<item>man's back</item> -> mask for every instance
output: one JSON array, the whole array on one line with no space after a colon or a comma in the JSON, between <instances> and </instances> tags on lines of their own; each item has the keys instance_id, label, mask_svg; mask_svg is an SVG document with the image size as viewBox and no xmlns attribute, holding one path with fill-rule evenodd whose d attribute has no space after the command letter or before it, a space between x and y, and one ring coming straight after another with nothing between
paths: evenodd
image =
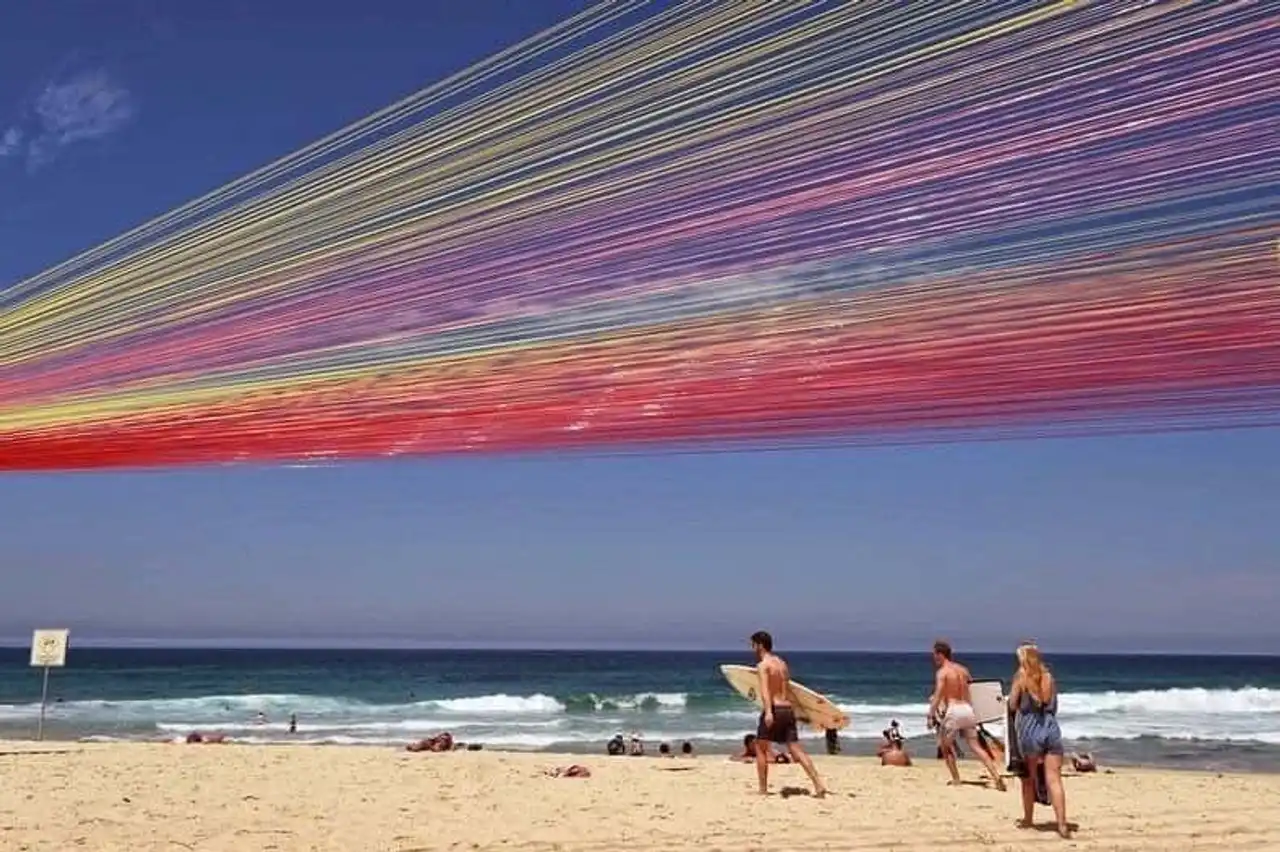
<instances>
[{"instance_id":1,"label":"man's back","mask_svg":"<svg viewBox=\"0 0 1280 852\"><path fill-rule=\"evenodd\" d=\"M767 680L770 694L774 705L786 706L790 704L789 678L789 668L784 659L775 654L769 653L761 659L758 670Z\"/></svg>"},{"instance_id":2,"label":"man's back","mask_svg":"<svg viewBox=\"0 0 1280 852\"><path fill-rule=\"evenodd\" d=\"M970 702L969 682L971 678L968 670L963 666L957 663L949 661L939 668L938 689L940 698L945 702Z\"/></svg>"}]
</instances>

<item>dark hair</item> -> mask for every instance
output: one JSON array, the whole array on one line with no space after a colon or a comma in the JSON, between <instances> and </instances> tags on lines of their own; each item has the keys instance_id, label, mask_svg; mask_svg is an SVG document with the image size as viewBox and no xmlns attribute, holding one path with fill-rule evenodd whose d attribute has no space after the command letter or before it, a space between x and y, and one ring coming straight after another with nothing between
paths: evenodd
<instances>
[{"instance_id":1,"label":"dark hair","mask_svg":"<svg viewBox=\"0 0 1280 852\"><path fill-rule=\"evenodd\" d=\"M682 743L681 749L682 753L687 754L691 754L693 751L693 746L691 742L687 741Z\"/></svg>"},{"instance_id":2,"label":"dark hair","mask_svg":"<svg viewBox=\"0 0 1280 852\"><path fill-rule=\"evenodd\" d=\"M744 736L743 741L744 747L749 747L754 744L757 739L757 735L749 733Z\"/></svg>"},{"instance_id":3,"label":"dark hair","mask_svg":"<svg viewBox=\"0 0 1280 852\"><path fill-rule=\"evenodd\" d=\"M759 646L767 652L772 652L773 648L773 640L771 636L768 632L762 630L754 632L750 638L751 643Z\"/></svg>"},{"instance_id":4,"label":"dark hair","mask_svg":"<svg viewBox=\"0 0 1280 852\"><path fill-rule=\"evenodd\" d=\"M951 660L953 652L951 645L946 641L941 639L934 642L933 647L933 652L938 654L947 660Z\"/></svg>"},{"instance_id":5,"label":"dark hair","mask_svg":"<svg viewBox=\"0 0 1280 852\"><path fill-rule=\"evenodd\" d=\"M667 754L670 750L670 746L664 742L659 745L659 752L662 754Z\"/></svg>"}]
</instances>

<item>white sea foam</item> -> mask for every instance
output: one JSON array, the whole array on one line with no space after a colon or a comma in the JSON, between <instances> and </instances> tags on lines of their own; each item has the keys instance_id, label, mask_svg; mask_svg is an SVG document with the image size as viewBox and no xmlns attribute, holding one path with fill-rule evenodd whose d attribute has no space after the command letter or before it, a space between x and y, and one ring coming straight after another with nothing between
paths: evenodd
<instances>
[{"instance_id":1,"label":"white sea foam","mask_svg":"<svg viewBox=\"0 0 1280 852\"><path fill-rule=\"evenodd\" d=\"M468 697L421 702L423 706L433 707L443 713L463 715L543 714L564 713L565 705L549 695L537 694L529 696L514 696L502 694Z\"/></svg>"},{"instance_id":2,"label":"white sea foam","mask_svg":"<svg viewBox=\"0 0 1280 852\"><path fill-rule=\"evenodd\" d=\"M235 740L248 742L401 743L447 729L460 739L508 748L543 748L555 745L602 742L617 732L642 731L649 740L733 742L755 727L756 710L725 695L724 704L700 695L693 704L681 693L643 693L623 696L589 695L562 699L547 694L513 695L503 693L392 703L373 703L337 697L286 694L220 695L175 699L112 701L71 701L49 705L49 723L92 735L180 738L193 731L222 731ZM1185 741L1280 743L1280 690L1250 687L1239 689L1181 689L1062 694L1059 718L1067 738L1130 740L1146 737ZM926 736L925 702L841 701L853 724L846 736L874 740L891 719L898 719L908 736ZM38 704L0 704L0 725L30 725L36 720ZM288 719L297 713L298 732L288 733Z\"/></svg>"},{"instance_id":3,"label":"white sea foam","mask_svg":"<svg viewBox=\"0 0 1280 852\"><path fill-rule=\"evenodd\" d=\"M1104 713L1133 713L1138 714L1185 713L1211 715L1229 715L1280 714L1280 690L1249 687L1235 690L1220 689L1182 688L1125 692L1085 693L1080 694L1064 693L1060 700L1060 709L1063 715L1090 715Z\"/></svg>"}]
</instances>

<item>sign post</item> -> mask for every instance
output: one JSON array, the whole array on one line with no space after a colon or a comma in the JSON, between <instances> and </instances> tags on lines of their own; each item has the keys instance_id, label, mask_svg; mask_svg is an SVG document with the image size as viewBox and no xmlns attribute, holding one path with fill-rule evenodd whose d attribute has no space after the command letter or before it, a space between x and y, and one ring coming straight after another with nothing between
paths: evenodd
<instances>
[{"instance_id":1,"label":"sign post","mask_svg":"<svg viewBox=\"0 0 1280 852\"><path fill-rule=\"evenodd\" d=\"M48 696L48 689L50 669L56 667L64 667L68 642L69 631L65 629L38 629L33 632L30 663L30 667L39 667L43 669L42 688L37 738L42 742L43 738Z\"/></svg>"}]
</instances>

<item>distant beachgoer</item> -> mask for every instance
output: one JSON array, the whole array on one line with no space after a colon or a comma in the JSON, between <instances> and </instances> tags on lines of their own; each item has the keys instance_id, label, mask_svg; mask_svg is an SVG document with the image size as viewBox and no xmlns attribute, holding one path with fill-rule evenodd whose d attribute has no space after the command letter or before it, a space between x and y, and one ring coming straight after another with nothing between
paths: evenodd
<instances>
[{"instance_id":1,"label":"distant beachgoer","mask_svg":"<svg viewBox=\"0 0 1280 852\"><path fill-rule=\"evenodd\" d=\"M881 765L902 767L911 766L911 760L905 746L905 739L900 730L897 720L892 720L890 727L882 732L883 742L878 746L876 754L881 760Z\"/></svg>"},{"instance_id":2,"label":"distant beachgoer","mask_svg":"<svg viewBox=\"0 0 1280 852\"><path fill-rule=\"evenodd\" d=\"M546 771L546 775L555 778L589 778L591 775L590 770L584 766L575 764L567 767L559 767Z\"/></svg>"},{"instance_id":3,"label":"distant beachgoer","mask_svg":"<svg viewBox=\"0 0 1280 852\"><path fill-rule=\"evenodd\" d=\"M186 743L191 744L221 744L226 742L226 735L221 733L211 733L191 732L185 739Z\"/></svg>"},{"instance_id":4,"label":"distant beachgoer","mask_svg":"<svg viewBox=\"0 0 1280 852\"><path fill-rule=\"evenodd\" d=\"M1006 789L999 770L989 754L981 748L977 734L978 721L971 702L969 685L972 679L968 669L954 661L952 648L947 642L939 640L933 645L933 660L937 669L935 688L930 700L927 723L938 730L938 742L951 777L950 784L957 785L961 783L955 752L956 739L963 737L970 749L981 761L994 782L996 789L1002 791Z\"/></svg>"},{"instance_id":5,"label":"distant beachgoer","mask_svg":"<svg viewBox=\"0 0 1280 852\"><path fill-rule=\"evenodd\" d=\"M694 753L694 745L689 741L684 741L681 746L681 752L684 757L692 757Z\"/></svg>"},{"instance_id":6,"label":"distant beachgoer","mask_svg":"<svg viewBox=\"0 0 1280 852\"><path fill-rule=\"evenodd\" d=\"M672 757L670 745L665 742L661 742L658 750L660 755L666 757Z\"/></svg>"},{"instance_id":7,"label":"distant beachgoer","mask_svg":"<svg viewBox=\"0 0 1280 852\"><path fill-rule=\"evenodd\" d=\"M1066 839L1070 834L1066 813L1065 789L1062 780L1062 768L1064 751L1061 732L1057 719L1057 685L1038 648L1032 644L1023 644L1017 648L1018 669L1010 691L1009 706L1015 708L1014 731L1020 753L1025 763L1026 774L1022 779L1023 819L1020 826L1031 827L1036 799L1036 776L1038 768L1043 765L1048 795L1054 811L1059 835Z\"/></svg>"},{"instance_id":8,"label":"distant beachgoer","mask_svg":"<svg viewBox=\"0 0 1280 852\"><path fill-rule=\"evenodd\" d=\"M905 767L910 767L912 764L911 758L905 748L900 745L895 745L885 750L879 755L882 766Z\"/></svg>"},{"instance_id":9,"label":"distant beachgoer","mask_svg":"<svg viewBox=\"0 0 1280 852\"><path fill-rule=\"evenodd\" d=\"M454 741L450 732L443 732L436 735L411 744L406 747L406 751L417 752L445 752L452 751L454 747Z\"/></svg>"},{"instance_id":10,"label":"distant beachgoer","mask_svg":"<svg viewBox=\"0 0 1280 852\"><path fill-rule=\"evenodd\" d=\"M620 756L626 753L626 744L622 734L618 733L608 742L606 748L608 755L613 756Z\"/></svg>"},{"instance_id":11,"label":"distant beachgoer","mask_svg":"<svg viewBox=\"0 0 1280 852\"><path fill-rule=\"evenodd\" d=\"M1074 770L1080 773L1089 773L1097 771L1097 765L1092 755L1088 753L1072 753L1070 757L1071 763Z\"/></svg>"},{"instance_id":12,"label":"distant beachgoer","mask_svg":"<svg viewBox=\"0 0 1280 852\"><path fill-rule=\"evenodd\" d=\"M768 774L770 742L785 746L792 760L800 764L814 785L814 797L823 798L827 792L811 760L799 742L797 723L790 690L790 670L785 660L773 652L773 639L767 631L758 631L751 636L751 646L756 657L759 676L759 693L762 705L756 741L757 767L760 795L768 795Z\"/></svg>"},{"instance_id":13,"label":"distant beachgoer","mask_svg":"<svg viewBox=\"0 0 1280 852\"><path fill-rule=\"evenodd\" d=\"M826 729L824 733L826 750L828 755L835 755L840 753L840 746L838 734L838 730L834 729Z\"/></svg>"},{"instance_id":14,"label":"distant beachgoer","mask_svg":"<svg viewBox=\"0 0 1280 852\"><path fill-rule=\"evenodd\" d=\"M633 732L630 739L629 752L630 756L644 756L644 751L643 740L638 732Z\"/></svg>"},{"instance_id":15,"label":"distant beachgoer","mask_svg":"<svg viewBox=\"0 0 1280 852\"><path fill-rule=\"evenodd\" d=\"M263 725L267 723L267 717L264 711L258 711L255 721L257 725Z\"/></svg>"},{"instance_id":16,"label":"distant beachgoer","mask_svg":"<svg viewBox=\"0 0 1280 852\"><path fill-rule=\"evenodd\" d=\"M732 755L730 760L753 763L758 759L757 752L758 737L750 732L743 737L743 751ZM769 757L770 762L782 764L790 764L790 759L785 752L780 752ZM766 742L766 749L770 745Z\"/></svg>"},{"instance_id":17,"label":"distant beachgoer","mask_svg":"<svg viewBox=\"0 0 1280 852\"><path fill-rule=\"evenodd\" d=\"M288 732L291 734L297 734L297 718L296 713L291 713L290 718Z\"/></svg>"}]
</instances>

